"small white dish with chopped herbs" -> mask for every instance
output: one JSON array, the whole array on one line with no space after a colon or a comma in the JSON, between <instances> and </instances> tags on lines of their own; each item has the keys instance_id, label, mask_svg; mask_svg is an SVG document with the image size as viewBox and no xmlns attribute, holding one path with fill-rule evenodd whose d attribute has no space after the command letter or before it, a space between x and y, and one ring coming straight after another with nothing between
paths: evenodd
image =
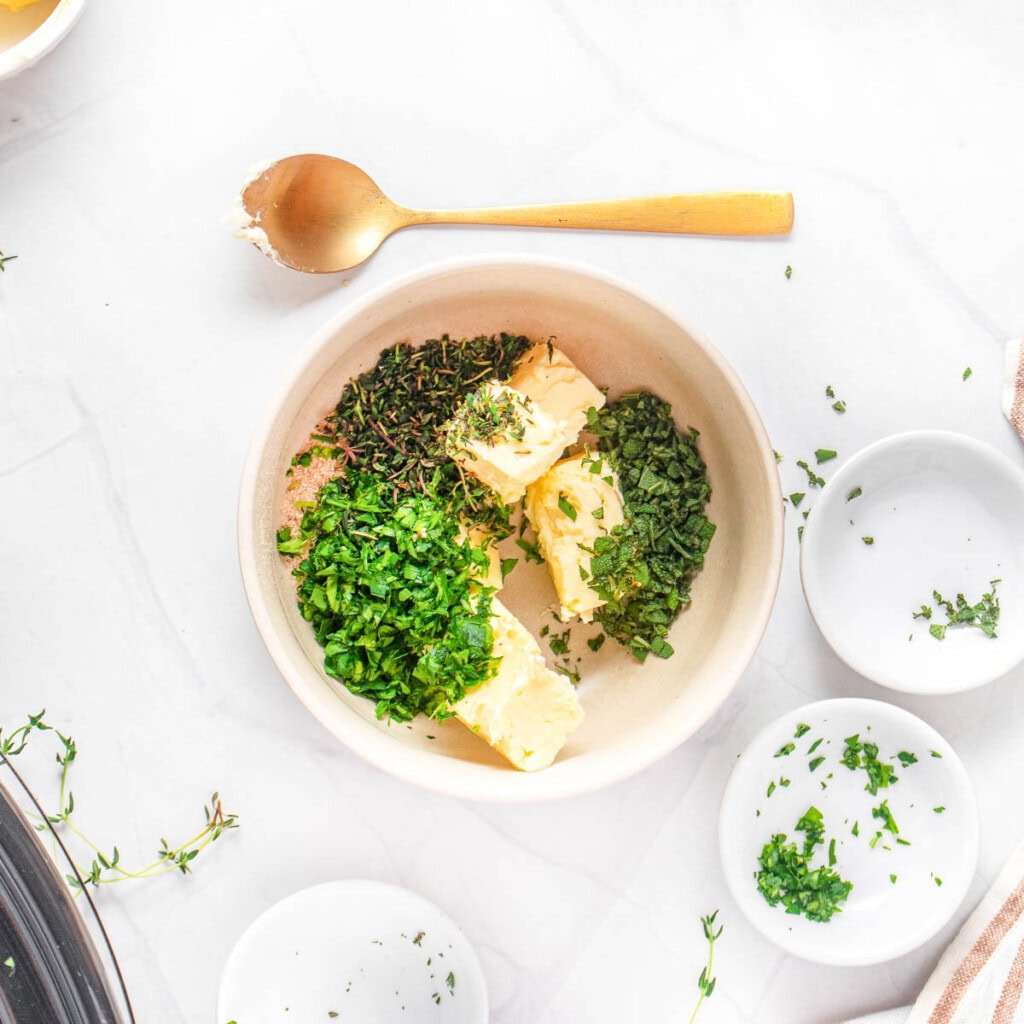
<instances>
[{"instance_id":1,"label":"small white dish with chopped herbs","mask_svg":"<svg viewBox=\"0 0 1024 1024\"><path fill-rule=\"evenodd\" d=\"M248 928L231 953L223 973L218 1001L218 1021L254 1024L287 1021L400 1021L417 1024L485 1024L489 1015L486 987L478 959L459 927L429 901L407 889L371 880L344 880L307 888L272 906Z\"/></svg>"},{"instance_id":2,"label":"small white dish with chopped herbs","mask_svg":"<svg viewBox=\"0 0 1024 1024\"><path fill-rule=\"evenodd\" d=\"M924 431L896 435L869 446L847 461L827 483L808 518L801 547L801 574L807 603L822 634L838 656L862 676L890 688L917 694L947 694L974 688L1001 677L1024 661L1024 471L1006 456L976 439L948 432Z\"/></svg>"},{"instance_id":3,"label":"small white dish with chopped herbs","mask_svg":"<svg viewBox=\"0 0 1024 1024\"><path fill-rule=\"evenodd\" d=\"M975 798L965 770L954 750L935 730L911 713L884 702L847 698L816 702L785 714L756 737L739 760L726 787L720 815L720 842L724 873L733 896L751 923L777 946L804 959L837 966L866 966L904 956L933 937L956 914L976 871L979 829Z\"/></svg>"}]
</instances>

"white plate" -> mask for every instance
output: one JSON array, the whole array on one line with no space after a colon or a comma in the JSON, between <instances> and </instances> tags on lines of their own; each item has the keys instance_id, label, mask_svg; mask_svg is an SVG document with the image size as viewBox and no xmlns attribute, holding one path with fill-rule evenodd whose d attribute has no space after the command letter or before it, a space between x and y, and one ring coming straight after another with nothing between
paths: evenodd
<instances>
[{"instance_id":1,"label":"white plate","mask_svg":"<svg viewBox=\"0 0 1024 1024\"><path fill-rule=\"evenodd\" d=\"M732 894L747 918L762 934L788 952L819 963L854 966L878 963L904 955L927 941L949 921L964 898L977 867L978 821L974 795L963 765L949 744L932 728L909 712L882 702L859 699L836 699L811 704L782 716L753 741L737 763L724 794L720 818L720 841L724 872ZM826 923L813 922L770 905L757 889L758 856L774 834L783 833L802 844L803 836L793 827L812 805L824 814L825 838L811 865L827 864L828 841L836 839L836 871L855 886L841 910ZM855 734L879 746L878 759L894 764L898 781L874 796L865 790L867 773L840 765L846 738ZM870 843L883 824L871 812L885 799L908 846L898 845L887 830L873 848ZM808 750L818 738L824 739L813 755L826 760L811 773ZM904 750L916 755L919 762L904 768L894 756ZM788 742L797 748L787 756L774 756ZM800 739L794 737L800 722L812 727ZM777 786L769 798L766 790L773 780ZM778 785L780 778L790 779L789 786ZM859 836L851 834L858 822Z\"/></svg>"},{"instance_id":2,"label":"white plate","mask_svg":"<svg viewBox=\"0 0 1024 1024\"><path fill-rule=\"evenodd\" d=\"M1005 456L977 440L946 432L918 432L894 436L864 449L842 466L821 493L807 522L801 550L801 572L805 596L818 627L837 655L856 671L879 684L918 694L947 694L973 688L1002 676L1024 660L1024 472ZM929 635L929 622L911 617L924 603L933 608L932 624L946 621L931 596L934 588L953 601L959 591L975 603L998 577L1001 615L995 640L970 627L950 630L943 641ZM846 497L858 486L864 493L849 502Z\"/></svg>"},{"instance_id":3,"label":"white plate","mask_svg":"<svg viewBox=\"0 0 1024 1024\"><path fill-rule=\"evenodd\" d=\"M400 1020L405 1024L485 1024L488 1014L486 987L478 959L459 928L431 902L405 889L375 881L349 880L319 885L297 893L270 908L249 927L231 953L222 976L218 1002L218 1022L245 1024L293 1024L310 1021L361 1024Z\"/></svg>"}]
</instances>

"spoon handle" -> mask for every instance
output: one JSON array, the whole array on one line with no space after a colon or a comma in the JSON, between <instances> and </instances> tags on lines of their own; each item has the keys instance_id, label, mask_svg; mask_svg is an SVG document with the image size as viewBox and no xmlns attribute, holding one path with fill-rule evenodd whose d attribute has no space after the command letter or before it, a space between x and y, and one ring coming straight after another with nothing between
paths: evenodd
<instances>
[{"instance_id":1,"label":"spoon handle","mask_svg":"<svg viewBox=\"0 0 1024 1024\"><path fill-rule=\"evenodd\" d=\"M773 235L789 233L793 223L793 201L791 193L749 192L723 192L656 196L630 199L516 207L460 210L408 211L410 224L451 223L656 232L705 235Z\"/></svg>"}]
</instances>

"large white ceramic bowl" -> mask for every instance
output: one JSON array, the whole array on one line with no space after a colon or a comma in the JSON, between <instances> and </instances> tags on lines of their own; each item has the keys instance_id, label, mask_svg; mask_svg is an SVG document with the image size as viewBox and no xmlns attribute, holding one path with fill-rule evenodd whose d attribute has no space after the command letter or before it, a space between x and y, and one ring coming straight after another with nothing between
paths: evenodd
<instances>
[{"instance_id":1,"label":"large white ceramic bowl","mask_svg":"<svg viewBox=\"0 0 1024 1024\"><path fill-rule=\"evenodd\" d=\"M502 256L442 263L401 279L345 307L312 340L282 384L257 428L242 480L239 516L240 559L244 583L256 624L279 671L310 711L345 744L382 770L431 789L469 799L529 802L596 790L641 770L682 743L716 712L750 661L766 627L776 592L782 555L782 500L772 448L751 399L721 356L664 308L617 279L577 265L529 256ZM401 725L376 720L373 703L352 694L322 671L322 653L296 608L292 580L274 544L290 459L323 415L333 408L347 380L373 366L381 350L399 341L418 343L444 333L463 337L506 331L543 341L551 336L596 383L609 386L611 395L647 386L671 403L679 425L697 427L714 494L707 513L718 526L704 568L693 587L693 605L677 620L670 637L676 655L641 666L612 642L595 655L586 650L579 693L587 718L551 767L531 774L517 772L461 724L421 719ZM553 596L544 567L519 564L501 597L530 629L538 629Z\"/></svg>"},{"instance_id":2,"label":"large white ceramic bowl","mask_svg":"<svg viewBox=\"0 0 1024 1024\"><path fill-rule=\"evenodd\" d=\"M0 7L0 80L10 77L31 66L53 49L68 33L80 17L85 5L85 0L57 0L56 5L43 0L40 5L32 5L17 12L12 12Z\"/></svg>"}]
</instances>

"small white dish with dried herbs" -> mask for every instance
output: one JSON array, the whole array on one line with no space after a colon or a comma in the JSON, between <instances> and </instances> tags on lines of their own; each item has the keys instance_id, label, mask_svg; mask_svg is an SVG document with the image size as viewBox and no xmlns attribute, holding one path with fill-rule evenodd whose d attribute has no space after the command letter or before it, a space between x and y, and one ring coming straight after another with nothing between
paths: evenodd
<instances>
[{"instance_id":1,"label":"small white dish with dried herbs","mask_svg":"<svg viewBox=\"0 0 1024 1024\"><path fill-rule=\"evenodd\" d=\"M805 959L833 965L860 966L887 961L912 951L936 934L956 912L973 880L978 854L978 820L974 795L963 765L949 744L932 728L909 712L883 702L845 698L813 703L782 716L755 739L737 763L725 791L720 816L720 841L724 872L733 897L752 924L777 946Z\"/></svg>"},{"instance_id":2,"label":"small white dish with dried herbs","mask_svg":"<svg viewBox=\"0 0 1024 1024\"><path fill-rule=\"evenodd\" d=\"M948 694L992 682L1024 661L1024 473L1011 459L978 440L948 432L924 431L892 436L866 448L845 463L830 480L808 517L801 547L801 573L805 596L817 625L836 654L861 675L890 688L918 694Z\"/></svg>"},{"instance_id":3,"label":"small white dish with dried herbs","mask_svg":"<svg viewBox=\"0 0 1024 1024\"><path fill-rule=\"evenodd\" d=\"M231 953L223 973L218 1002L218 1024L267 1024L291 1021L402 1021L411 1024L486 1024L489 1006L483 975L475 953L456 924L426 899L404 888L369 880L347 880L323 884L301 891L271 907L248 928Z\"/></svg>"}]
</instances>

